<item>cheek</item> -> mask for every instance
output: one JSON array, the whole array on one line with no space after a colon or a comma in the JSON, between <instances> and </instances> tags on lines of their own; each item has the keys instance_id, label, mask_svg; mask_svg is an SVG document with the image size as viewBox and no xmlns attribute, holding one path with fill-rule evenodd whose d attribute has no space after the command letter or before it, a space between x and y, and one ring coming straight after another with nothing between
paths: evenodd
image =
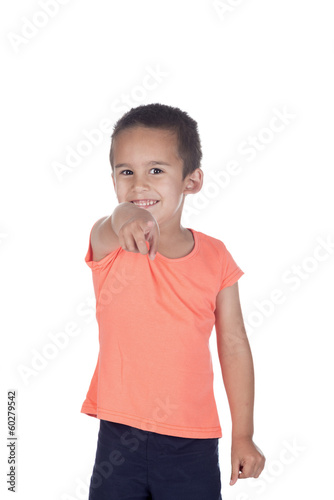
<instances>
[{"instance_id":1,"label":"cheek","mask_svg":"<svg viewBox=\"0 0 334 500\"><path fill-rule=\"evenodd\" d=\"M121 199L125 197L127 192L126 187L125 189L124 183L120 182L116 182L115 184L114 191L118 198L119 199Z\"/></svg>"},{"instance_id":2,"label":"cheek","mask_svg":"<svg viewBox=\"0 0 334 500\"><path fill-rule=\"evenodd\" d=\"M118 191L124 191L126 188L126 182L124 182L124 179L121 179L118 177L115 182L115 189L116 187Z\"/></svg>"},{"instance_id":3,"label":"cheek","mask_svg":"<svg viewBox=\"0 0 334 500\"><path fill-rule=\"evenodd\" d=\"M178 190L177 183L173 182L174 181L169 178L165 178L163 179L159 179L159 182L156 183L156 187L160 189L165 193L170 195L174 197L178 195Z\"/></svg>"}]
</instances>

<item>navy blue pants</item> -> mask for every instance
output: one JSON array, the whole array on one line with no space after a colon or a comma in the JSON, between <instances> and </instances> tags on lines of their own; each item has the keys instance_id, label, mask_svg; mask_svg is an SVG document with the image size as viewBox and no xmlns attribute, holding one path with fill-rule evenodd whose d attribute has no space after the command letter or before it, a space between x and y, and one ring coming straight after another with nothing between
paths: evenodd
<instances>
[{"instance_id":1,"label":"navy blue pants","mask_svg":"<svg viewBox=\"0 0 334 500\"><path fill-rule=\"evenodd\" d=\"M219 462L218 438L209 438L203 439L176 437L143 430L130 426L101 419L94 467L90 483L89 500L221 500L221 480Z\"/></svg>"}]
</instances>

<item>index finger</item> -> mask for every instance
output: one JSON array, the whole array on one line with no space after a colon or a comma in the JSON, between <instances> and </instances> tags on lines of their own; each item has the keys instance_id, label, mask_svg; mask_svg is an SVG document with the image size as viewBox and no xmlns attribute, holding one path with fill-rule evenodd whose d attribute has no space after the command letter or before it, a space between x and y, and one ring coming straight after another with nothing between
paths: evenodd
<instances>
[{"instance_id":1,"label":"index finger","mask_svg":"<svg viewBox=\"0 0 334 500\"><path fill-rule=\"evenodd\" d=\"M149 242L150 247L149 252L149 258L153 261L157 252L158 244L158 240L159 234L157 230L157 227L155 226L153 221L148 221L147 225L149 226L149 230L147 235L147 239Z\"/></svg>"}]
</instances>

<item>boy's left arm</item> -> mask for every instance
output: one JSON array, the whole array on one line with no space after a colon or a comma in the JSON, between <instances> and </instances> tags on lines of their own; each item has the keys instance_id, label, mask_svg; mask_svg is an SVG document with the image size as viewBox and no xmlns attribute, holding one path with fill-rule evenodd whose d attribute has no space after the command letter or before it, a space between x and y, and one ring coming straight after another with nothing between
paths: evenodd
<instances>
[{"instance_id":1,"label":"boy's left arm","mask_svg":"<svg viewBox=\"0 0 334 500\"><path fill-rule=\"evenodd\" d=\"M254 370L252 356L243 320L239 296L238 281L231 286L225 287L219 292L216 299L215 322L217 345L223 380L230 408L232 423L232 439L231 462L232 468L230 485L234 484L239 479L251 477L258 478L264 467L265 458L262 452L255 444L252 439L254 430L253 425L254 391Z\"/></svg>"}]
</instances>

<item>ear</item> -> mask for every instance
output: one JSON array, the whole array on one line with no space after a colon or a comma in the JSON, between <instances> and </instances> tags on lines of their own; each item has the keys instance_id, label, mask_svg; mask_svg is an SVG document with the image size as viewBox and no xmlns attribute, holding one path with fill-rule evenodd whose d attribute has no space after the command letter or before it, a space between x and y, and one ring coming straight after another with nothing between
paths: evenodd
<instances>
[{"instance_id":1,"label":"ear","mask_svg":"<svg viewBox=\"0 0 334 500\"><path fill-rule=\"evenodd\" d=\"M203 185L204 175L203 170L202 172L201 168L197 168L195 171L188 175L184 181L185 185L185 187L183 193L186 194L194 194L200 191Z\"/></svg>"}]
</instances>

